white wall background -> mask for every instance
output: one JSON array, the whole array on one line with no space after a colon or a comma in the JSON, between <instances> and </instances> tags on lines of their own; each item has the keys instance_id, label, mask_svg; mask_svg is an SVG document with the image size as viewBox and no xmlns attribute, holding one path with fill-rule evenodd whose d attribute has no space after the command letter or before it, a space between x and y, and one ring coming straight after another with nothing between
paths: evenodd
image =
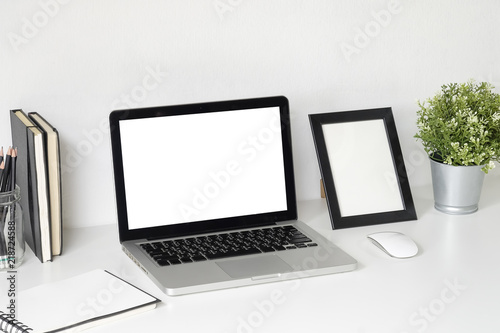
<instances>
[{"instance_id":1,"label":"white wall background","mask_svg":"<svg viewBox=\"0 0 500 333\"><path fill-rule=\"evenodd\" d=\"M314 113L392 106L412 186L424 186L430 183L429 167L420 144L414 140L416 100L426 98L438 91L442 84L472 79L488 81L500 87L500 2L496 0L334 0L301 1L297 0L124 0L117 1L79 0L0 1L0 145L8 146L11 142L9 110L16 108L39 112L57 127L61 135L65 224L70 227L115 223L114 197L107 118L111 109L187 103L285 94L290 99L298 198L305 200L319 197L319 172L307 116Z\"/></svg>"}]
</instances>

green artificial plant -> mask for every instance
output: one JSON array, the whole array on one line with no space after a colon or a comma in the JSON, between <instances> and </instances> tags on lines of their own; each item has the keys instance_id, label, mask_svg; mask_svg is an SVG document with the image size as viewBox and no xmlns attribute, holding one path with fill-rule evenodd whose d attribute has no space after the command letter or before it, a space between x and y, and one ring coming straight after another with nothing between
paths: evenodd
<instances>
[{"instance_id":1,"label":"green artificial plant","mask_svg":"<svg viewBox=\"0 0 500 333\"><path fill-rule=\"evenodd\" d=\"M495 166L494 161L499 161L500 157L500 95L493 92L493 86L485 82L477 83L470 81L462 84L453 83L442 86L440 92L423 102L418 101L417 123L418 131L414 138L420 139L429 157L436 161L456 166L483 165L482 170L486 173Z\"/></svg>"}]
</instances>

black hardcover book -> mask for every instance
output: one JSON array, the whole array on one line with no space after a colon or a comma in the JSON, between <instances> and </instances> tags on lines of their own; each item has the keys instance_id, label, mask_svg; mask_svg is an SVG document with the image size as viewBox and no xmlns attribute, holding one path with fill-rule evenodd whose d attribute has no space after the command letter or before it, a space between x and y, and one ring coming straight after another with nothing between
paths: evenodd
<instances>
[{"instance_id":1,"label":"black hardcover book","mask_svg":"<svg viewBox=\"0 0 500 333\"><path fill-rule=\"evenodd\" d=\"M47 179L43 137L42 133L39 129L22 110L11 110L11 130L13 146L18 149L16 176L16 180L17 184L20 188L21 201L21 206L23 210L23 225L26 241L41 262L52 260L48 194Z\"/></svg>"},{"instance_id":2,"label":"black hardcover book","mask_svg":"<svg viewBox=\"0 0 500 333\"><path fill-rule=\"evenodd\" d=\"M62 251L62 195L61 174L60 151L59 135L57 129L54 127L39 114L35 112L30 112L28 115L43 133L47 163L48 183L49 197L51 230L52 256L60 255Z\"/></svg>"}]
</instances>

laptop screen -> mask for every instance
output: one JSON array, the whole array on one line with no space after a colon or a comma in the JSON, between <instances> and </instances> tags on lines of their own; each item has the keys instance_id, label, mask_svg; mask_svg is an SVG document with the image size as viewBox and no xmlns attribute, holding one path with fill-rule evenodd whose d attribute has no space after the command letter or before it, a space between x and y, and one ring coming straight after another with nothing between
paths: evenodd
<instances>
[{"instance_id":1,"label":"laptop screen","mask_svg":"<svg viewBox=\"0 0 500 333\"><path fill-rule=\"evenodd\" d=\"M296 214L287 101L282 97L207 103L167 107L114 111L110 117L119 223L125 232L158 231L166 236L221 228L225 229L273 222L283 218L292 218Z\"/></svg>"}]
</instances>

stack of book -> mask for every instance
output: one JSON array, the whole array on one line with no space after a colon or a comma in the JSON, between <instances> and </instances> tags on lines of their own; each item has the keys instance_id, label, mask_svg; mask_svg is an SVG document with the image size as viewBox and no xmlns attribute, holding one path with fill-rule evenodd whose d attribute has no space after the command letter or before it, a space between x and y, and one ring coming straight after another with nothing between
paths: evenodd
<instances>
[{"instance_id":1,"label":"stack of book","mask_svg":"<svg viewBox=\"0 0 500 333\"><path fill-rule=\"evenodd\" d=\"M62 250L62 211L60 157L59 136L57 130L41 116L35 112L26 114L23 110L11 110L11 129L13 146L17 148L17 158L16 181L20 189L21 198L20 202L23 210L23 225L26 242L41 262L51 261L53 256L60 255Z\"/></svg>"}]
</instances>

